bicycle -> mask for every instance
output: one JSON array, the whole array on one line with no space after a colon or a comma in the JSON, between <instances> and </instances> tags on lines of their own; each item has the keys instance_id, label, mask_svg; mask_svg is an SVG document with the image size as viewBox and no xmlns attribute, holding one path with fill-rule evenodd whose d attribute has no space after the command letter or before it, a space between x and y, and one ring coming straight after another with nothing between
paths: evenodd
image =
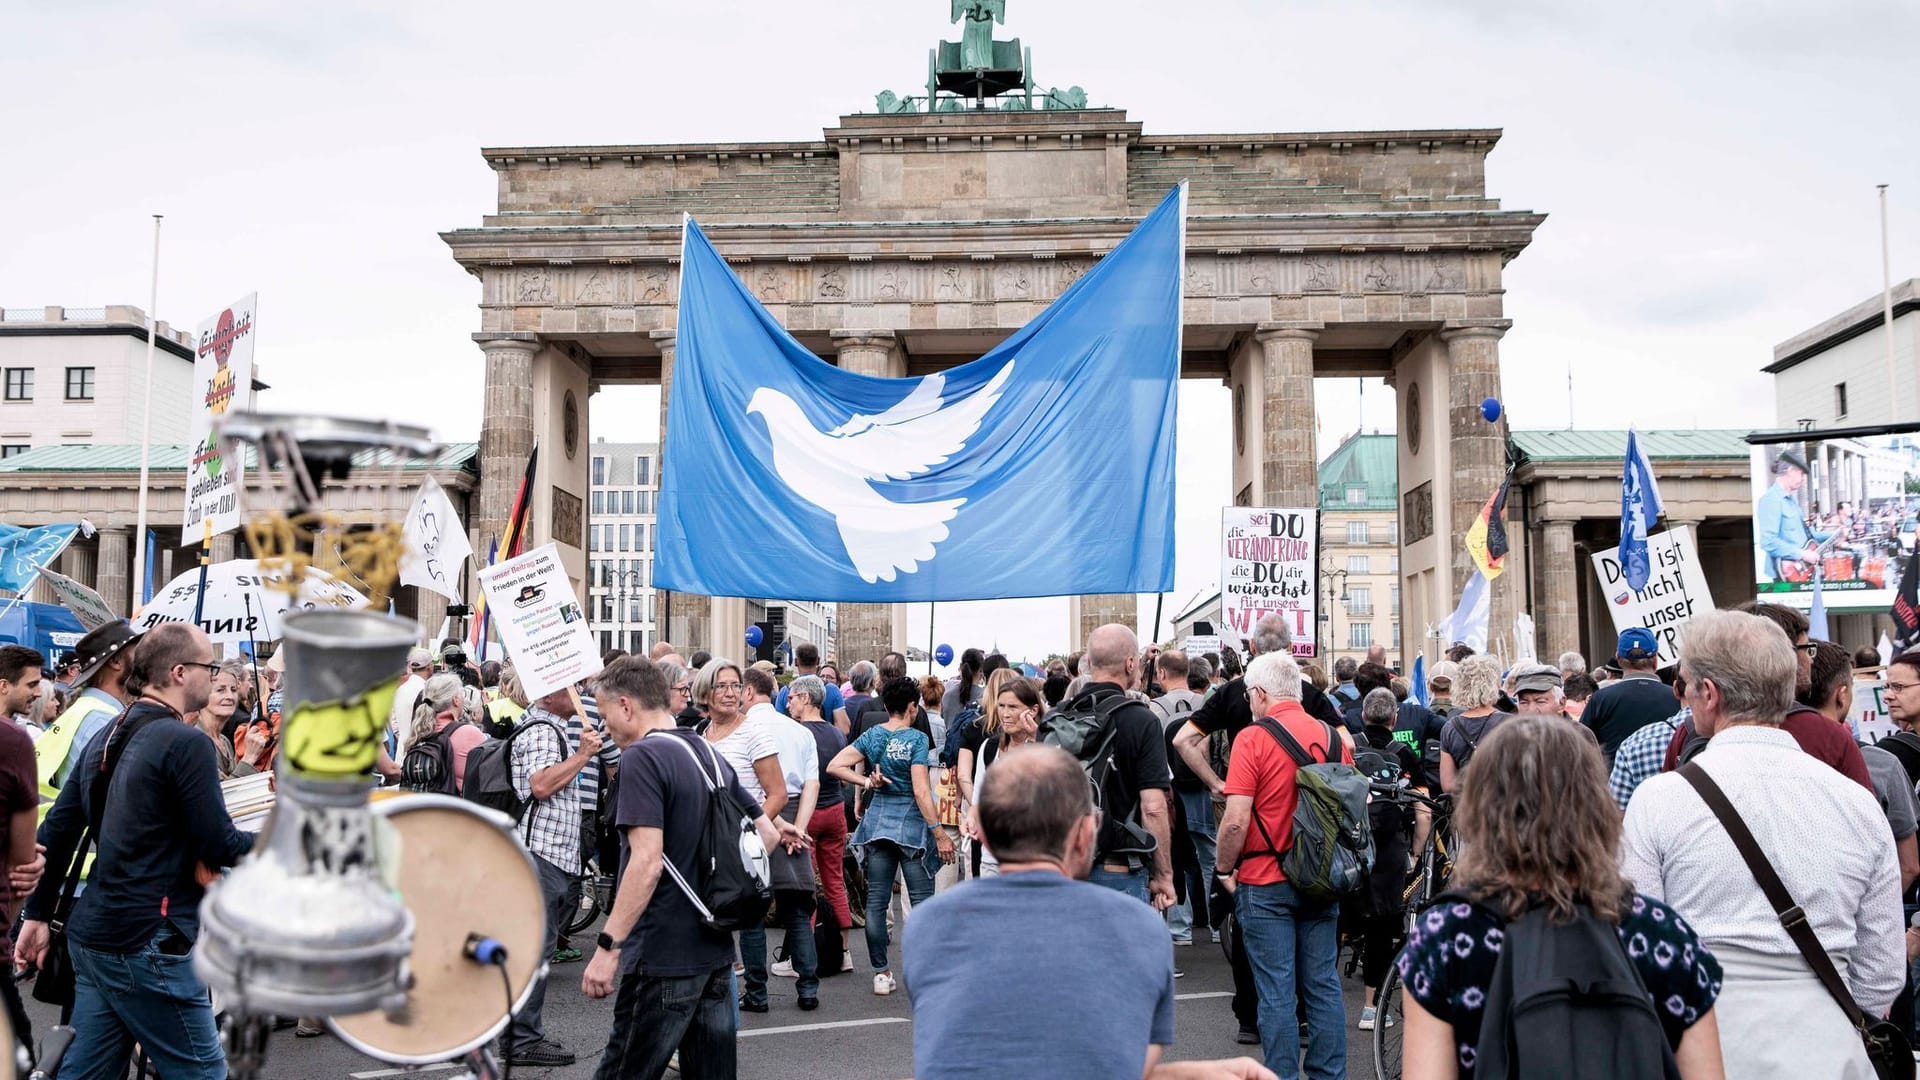
<instances>
[{"instance_id":1,"label":"bicycle","mask_svg":"<svg viewBox=\"0 0 1920 1080\"><path fill-rule=\"evenodd\" d=\"M1373 784L1373 794L1397 801L1410 800L1426 807L1432 816L1427 836L1402 895L1405 914L1404 930L1410 933L1421 910L1443 891L1454 867L1450 851L1451 798L1444 794L1430 797L1410 789L1393 785ZM1397 965L1389 967L1376 997L1376 1018L1370 1041L1377 1080L1398 1080L1402 1075L1402 1035L1404 1028L1400 979Z\"/></svg>"},{"instance_id":2,"label":"bicycle","mask_svg":"<svg viewBox=\"0 0 1920 1080\"><path fill-rule=\"evenodd\" d=\"M598 855L591 853L583 860L579 903L571 909L562 926L562 935L569 936L583 932L604 914L610 912L614 880L614 874L600 869Z\"/></svg>"}]
</instances>

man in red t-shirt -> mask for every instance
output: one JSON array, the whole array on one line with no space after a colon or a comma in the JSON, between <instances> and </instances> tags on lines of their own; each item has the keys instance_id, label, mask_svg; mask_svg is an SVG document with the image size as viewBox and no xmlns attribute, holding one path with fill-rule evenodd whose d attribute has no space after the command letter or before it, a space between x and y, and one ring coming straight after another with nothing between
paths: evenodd
<instances>
[{"instance_id":1,"label":"man in red t-shirt","mask_svg":"<svg viewBox=\"0 0 1920 1080\"><path fill-rule=\"evenodd\" d=\"M1299 1075L1295 992L1296 980L1304 992L1309 1039L1304 1065L1308 1078L1343 1076L1347 1059L1344 1006L1338 972L1338 904L1306 901L1287 881L1278 856L1290 847L1297 796L1297 764L1266 723L1278 724L1315 761L1353 762L1351 736L1309 715L1300 702L1300 670L1289 654L1264 652L1249 665L1244 681L1255 722L1236 736L1225 786L1226 808L1218 831L1216 869L1225 887L1234 892L1236 916L1259 993L1259 1025L1266 1066L1284 1078Z\"/></svg>"}]
</instances>

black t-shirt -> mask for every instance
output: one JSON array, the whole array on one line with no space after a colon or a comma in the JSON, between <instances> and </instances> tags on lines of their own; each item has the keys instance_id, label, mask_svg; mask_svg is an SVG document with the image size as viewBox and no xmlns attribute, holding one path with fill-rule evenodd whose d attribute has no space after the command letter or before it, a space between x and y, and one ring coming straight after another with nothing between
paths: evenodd
<instances>
[{"instance_id":1,"label":"black t-shirt","mask_svg":"<svg viewBox=\"0 0 1920 1080\"><path fill-rule=\"evenodd\" d=\"M1632 675L1604 685L1592 695L1580 719L1598 737L1603 753L1611 760L1620 744L1629 736L1649 724L1666 720L1677 711L1678 705L1671 688L1657 678Z\"/></svg>"},{"instance_id":2,"label":"black t-shirt","mask_svg":"<svg viewBox=\"0 0 1920 1080\"><path fill-rule=\"evenodd\" d=\"M1907 774L1910 784L1920 785L1920 737L1910 732L1901 731L1881 740L1876 745L1894 755L1901 763Z\"/></svg>"},{"instance_id":3,"label":"black t-shirt","mask_svg":"<svg viewBox=\"0 0 1920 1080\"><path fill-rule=\"evenodd\" d=\"M1113 808L1124 817L1131 817L1139 801L1140 792L1151 789L1166 791L1171 789L1171 775L1159 717L1145 702L1130 700L1115 709L1110 718L1116 729L1114 745L1116 766L1114 773L1119 801ZM1089 683L1082 691L1080 696L1062 704L1062 709L1098 693L1121 693L1120 686L1112 683ZM1110 839L1110 833L1103 831L1103 847Z\"/></svg>"},{"instance_id":4,"label":"black t-shirt","mask_svg":"<svg viewBox=\"0 0 1920 1080\"><path fill-rule=\"evenodd\" d=\"M1430 789L1437 789L1439 784L1438 767L1441 737L1446 721L1415 701L1409 700L1400 704L1394 731L1395 738L1406 745L1421 766L1420 772L1413 774L1416 783L1422 783Z\"/></svg>"},{"instance_id":5,"label":"black t-shirt","mask_svg":"<svg viewBox=\"0 0 1920 1080\"><path fill-rule=\"evenodd\" d=\"M830 720L804 721L804 725L816 741L819 769L818 776L820 785L815 808L823 808L839 805L844 797L843 783L828 773L828 764L848 743L847 739Z\"/></svg>"},{"instance_id":6,"label":"black t-shirt","mask_svg":"<svg viewBox=\"0 0 1920 1080\"><path fill-rule=\"evenodd\" d=\"M709 807L709 790L703 775L716 771L743 808L759 805L740 785L732 767L691 730L679 728L651 733L630 745L622 754L615 821L622 831L621 873L623 877L631 854L630 828L647 827L662 829L663 855L691 882ZM734 949L731 935L707 928L679 886L663 871L650 901L621 952L620 969L623 974L635 971L654 977L681 977L709 973L731 962Z\"/></svg>"},{"instance_id":7,"label":"black t-shirt","mask_svg":"<svg viewBox=\"0 0 1920 1080\"><path fill-rule=\"evenodd\" d=\"M1243 676L1229 681L1212 694L1200 708L1191 714L1190 721L1201 732L1208 734L1224 729L1232 739L1253 722ZM1302 680L1300 703L1310 716L1337 727L1345 726L1344 720L1331 699L1310 682Z\"/></svg>"}]
</instances>

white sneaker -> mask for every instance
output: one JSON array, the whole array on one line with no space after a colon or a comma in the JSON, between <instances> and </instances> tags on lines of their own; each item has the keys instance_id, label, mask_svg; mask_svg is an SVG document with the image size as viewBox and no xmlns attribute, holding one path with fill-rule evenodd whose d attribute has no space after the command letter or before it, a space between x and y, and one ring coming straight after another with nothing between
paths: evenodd
<instances>
[{"instance_id":1,"label":"white sneaker","mask_svg":"<svg viewBox=\"0 0 1920 1080\"><path fill-rule=\"evenodd\" d=\"M1223 940L1223 936L1221 931L1217 929L1211 930L1212 940L1214 944L1221 944Z\"/></svg>"},{"instance_id":2,"label":"white sneaker","mask_svg":"<svg viewBox=\"0 0 1920 1080\"><path fill-rule=\"evenodd\" d=\"M897 988L895 978L890 972L882 971L873 977L873 994L880 996L891 995Z\"/></svg>"},{"instance_id":3,"label":"white sneaker","mask_svg":"<svg viewBox=\"0 0 1920 1080\"><path fill-rule=\"evenodd\" d=\"M1364 1031L1375 1030L1377 1012L1375 1007L1364 1007L1357 1024L1357 1029Z\"/></svg>"},{"instance_id":4,"label":"white sneaker","mask_svg":"<svg viewBox=\"0 0 1920 1080\"><path fill-rule=\"evenodd\" d=\"M797 974L790 960L781 960L770 965L769 974L776 977L789 978L796 978Z\"/></svg>"},{"instance_id":5,"label":"white sneaker","mask_svg":"<svg viewBox=\"0 0 1920 1080\"><path fill-rule=\"evenodd\" d=\"M854 969L850 954L843 955L843 964L840 970L844 973L852 972Z\"/></svg>"}]
</instances>

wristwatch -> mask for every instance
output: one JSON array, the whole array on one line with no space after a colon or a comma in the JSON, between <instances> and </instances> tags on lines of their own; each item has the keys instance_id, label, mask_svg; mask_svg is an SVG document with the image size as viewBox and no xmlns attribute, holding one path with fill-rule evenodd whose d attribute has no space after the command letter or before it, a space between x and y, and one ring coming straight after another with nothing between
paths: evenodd
<instances>
[{"instance_id":1,"label":"wristwatch","mask_svg":"<svg viewBox=\"0 0 1920 1080\"><path fill-rule=\"evenodd\" d=\"M616 952L620 951L620 946L607 932L603 931L598 934L596 939L596 943L599 948L612 952Z\"/></svg>"}]
</instances>

